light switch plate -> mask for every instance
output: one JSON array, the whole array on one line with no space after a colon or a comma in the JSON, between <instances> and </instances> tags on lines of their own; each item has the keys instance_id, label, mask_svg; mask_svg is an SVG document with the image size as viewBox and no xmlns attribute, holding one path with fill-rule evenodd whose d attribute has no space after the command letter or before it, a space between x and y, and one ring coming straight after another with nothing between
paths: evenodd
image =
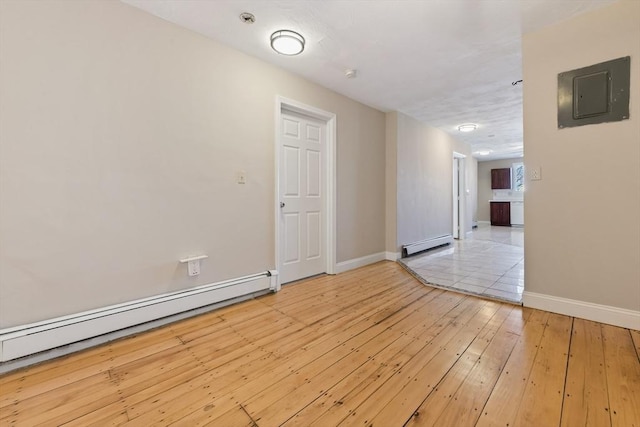
<instances>
[{"instance_id":1,"label":"light switch plate","mask_svg":"<svg viewBox=\"0 0 640 427\"><path fill-rule=\"evenodd\" d=\"M530 170L530 180L533 181L541 180L542 179L541 174L541 167L535 167Z\"/></svg>"}]
</instances>

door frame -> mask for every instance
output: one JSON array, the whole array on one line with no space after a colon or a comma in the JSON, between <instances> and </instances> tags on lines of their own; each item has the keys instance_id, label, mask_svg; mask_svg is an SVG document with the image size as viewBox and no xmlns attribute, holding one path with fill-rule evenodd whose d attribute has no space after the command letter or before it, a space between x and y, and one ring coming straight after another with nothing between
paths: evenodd
<instances>
[{"instance_id":1,"label":"door frame","mask_svg":"<svg viewBox=\"0 0 640 427\"><path fill-rule=\"evenodd\" d=\"M466 237L466 187L466 155L454 151L452 158L452 191L453 203L458 203L458 216L457 220L458 226L458 235L457 239L462 240ZM456 219L453 214L455 211L452 204L452 235L455 236L455 231ZM458 188L455 188L455 180L453 175L457 173L457 178ZM457 169L455 166L457 162ZM458 194L456 196L456 189Z\"/></svg>"},{"instance_id":2,"label":"door frame","mask_svg":"<svg viewBox=\"0 0 640 427\"><path fill-rule=\"evenodd\" d=\"M280 233L280 187L279 183L280 175L280 160L282 144L280 137L281 133L282 111L285 110L304 115L323 122L326 127L326 161L323 166L325 179L324 215L325 237L323 242L325 259L325 270L327 274L335 274L336 268L336 140L336 114L319 109L278 95L276 96L275 115L275 198L274 202L275 224L275 263L277 271L283 267L280 252L282 243ZM275 291L279 291L281 287L280 276L276 275Z\"/></svg>"}]
</instances>

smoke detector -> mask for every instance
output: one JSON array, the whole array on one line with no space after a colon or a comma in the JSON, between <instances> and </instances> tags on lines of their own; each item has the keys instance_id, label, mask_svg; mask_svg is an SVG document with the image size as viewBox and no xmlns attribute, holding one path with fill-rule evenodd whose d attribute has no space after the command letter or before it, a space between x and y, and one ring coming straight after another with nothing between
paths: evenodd
<instances>
[{"instance_id":1,"label":"smoke detector","mask_svg":"<svg viewBox=\"0 0 640 427\"><path fill-rule=\"evenodd\" d=\"M241 21L247 24L253 24L255 21L255 17L253 14L246 12L244 12L239 15Z\"/></svg>"}]
</instances>

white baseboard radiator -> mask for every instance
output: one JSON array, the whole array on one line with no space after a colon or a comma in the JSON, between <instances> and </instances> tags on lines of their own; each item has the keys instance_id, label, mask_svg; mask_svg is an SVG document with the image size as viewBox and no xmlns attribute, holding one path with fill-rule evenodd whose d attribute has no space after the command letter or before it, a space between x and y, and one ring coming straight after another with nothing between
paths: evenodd
<instances>
[{"instance_id":1,"label":"white baseboard radiator","mask_svg":"<svg viewBox=\"0 0 640 427\"><path fill-rule=\"evenodd\" d=\"M407 256L423 251L447 244L451 244L453 241L453 236L450 234L434 238L426 239L402 246L403 252L403 256Z\"/></svg>"},{"instance_id":2,"label":"white baseboard radiator","mask_svg":"<svg viewBox=\"0 0 640 427\"><path fill-rule=\"evenodd\" d=\"M268 271L263 273L246 276L239 278L146 298L25 325L0 330L0 362L4 362L91 338L145 323L204 307L224 301L264 291L276 290L277 283L276 279L277 271Z\"/></svg>"}]
</instances>

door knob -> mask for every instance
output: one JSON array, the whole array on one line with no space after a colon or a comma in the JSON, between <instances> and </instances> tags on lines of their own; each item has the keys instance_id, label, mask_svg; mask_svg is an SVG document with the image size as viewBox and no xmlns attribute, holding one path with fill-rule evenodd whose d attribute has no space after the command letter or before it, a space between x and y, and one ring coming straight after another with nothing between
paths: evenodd
<instances>
[{"instance_id":1,"label":"door knob","mask_svg":"<svg viewBox=\"0 0 640 427\"><path fill-rule=\"evenodd\" d=\"M280 202L280 207L283 208L285 207L285 203L284 202Z\"/></svg>"}]
</instances>

